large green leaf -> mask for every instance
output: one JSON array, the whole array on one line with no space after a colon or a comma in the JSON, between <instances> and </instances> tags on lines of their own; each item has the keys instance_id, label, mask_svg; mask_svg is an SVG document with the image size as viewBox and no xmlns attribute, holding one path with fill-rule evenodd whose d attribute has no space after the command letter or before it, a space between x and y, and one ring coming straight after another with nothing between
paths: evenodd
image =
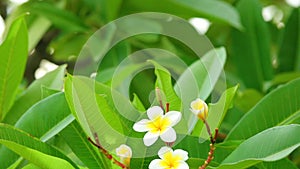
<instances>
[{"instance_id":1,"label":"large green leaf","mask_svg":"<svg viewBox=\"0 0 300 169\"><path fill-rule=\"evenodd\" d=\"M20 117L34 104L40 100L42 99L42 86L56 90L61 90L63 87L63 79L65 74L66 66L67 65L63 65L48 73L40 79L35 80L15 101L13 105L7 115L3 121L4 122L10 124L15 124Z\"/></svg>"},{"instance_id":2,"label":"large green leaf","mask_svg":"<svg viewBox=\"0 0 300 169\"><path fill-rule=\"evenodd\" d=\"M291 121L299 116L300 104L300 100L297 99L300 92L300 79L297 79L285 85L281 86L274 90L266 96L254 107L239 121L228 135L226 140L241 139L246 139L268 128L279 125L287 124Z\"/></svg>"},{"instance_id":3,"label":"large green leaf","mask_svg":"<svg viewBox=\"0 0 300 169\"><path fill-rule=\"evenodd\" d=\"M262 161L276 161L285 157L298 147L300 146L300 136L299 138L300 130L300 125L287 125L285 126L279 126L272 128L266 130L250 138L245 141L230 154L221 164L217 169L221 169L246 168L254 165Z\"/></svg>"},{"instance_id":4,"label":"large green leaf","mask_svg":"<svg viewBox=\"0 0 300 169\"><path fill-rule=\"evenodd\" d=\"M232 103L233 100L238 88L238 84L237 86L227 89L222 95L217 103L213 104L210 104L209 109L208 118L207 116L207 121L212 131L213 130L219 127ZM204 139L208 139L209 137L206 128L201 120L199 120L196 125L193 132L192 131L192 135L196 136L200 136L200 138Z\"/></svg>"},{"instance_id":5,"label":"large green leaf","mask_svg":"<svg viewBox=\"0 0 300 169\"><path fill-rule=\"evenodd\" d=\"M26 25L24 19L21 17L14 21L9 30L7 37L3 43L0 47L0 52L1 56L0 57L2 65L0 67L0 122L4 118L6 114L9 110L12 105L15 98L18 87L22 79L26 64L28 48L28 37Z\"/></svg>"},{"instance_id":6,"label":"large green leaf","mask_svg":"<svg viewBox=\"0 0 300 169\"><path fill-rule=\"evenodd\" d=\"M292 12L284 29L284 33L282 38L281 39L280 44L280 48L278 56L278 62L279 64L278 71L285 72L287 71L300 70L300 48L299 50L300 42L300 25L299 27L300 19L300 10L299 8L295 8Z\"/></svg>"},{"instance_id":7,"label":"large green leaf","mask_svg":"<svg viewBox=\"0 0 300 169\"><path fill-rule=\"evenodd\" d=\"M238 3L237 8L240 13L242 22L245 28L243 32L237 30L233 30L232 35L232 59L235 64L236 70L240 77L244 82L247 87L262 90L264 80L270 80L273 75L273 70L271 62L270 49L270 37L268 28L266 23L263 19L261 14L262 8L259 0L240 0Z\"/></svg>"},{"instance_id":8,"label":"large green leaf","mask_svg":"<svg viewBox=\"0 0 300 169\"><path fill-rule=\"evenodd\" d=\"M116 147L126 142L126 136L124 135L124 131L128 132L132 130L129 126L130 124L124 124L123 118L114 111L117 109L113 109L110 105L119 104L122 108L119 110L126 112L124 113L132 114L136 111L130 111L131 108L127 105L131 105L129 100L125 101L122 96L118 97L118 100L113 100L111 94L111 89L107 86L104 85L85 77L74 77L68 76L65 83L65 91L66 97L72 112L88 137L96 139L94 134L97 134L101 144L104 147L109 151L114 151ZM106 164L103 165L107 168L111 164ZM137 117L141 114L137 112L138 114L132 116Z\"/></svg>"},{"instance_id":9,"label":"large green leaf","mask_svg":"<svg viewBox=\"0 0 300 169\"><path fill-rule=\"evenodd\" d=\"M108 159L102 156L100 158L99 154L99 150L89 142L84 132L77 122L76 121L73 122L58 134L62 137L63 137L72 150L81 161L90 169L94 169L105 168L105 162L103 162L103 160L107 161Z\"/></svg>"},{"instance_id":10,"label":"large green leaf","mask_svg":"<svg viewBox=\"0 0 300 169\"><path fill-rule=\"evenodd\" d=\"M188 19L192 17L206 17L213 20L220 21L227 23L241 30L241 25L239 16L237 11L233 7L228 4L221 1L213 0L200 0L202 1L194 0L187 0L183 1L177 0L167 0L161 1L158 5L156 1L152 0L138 1L140 0L129 0L123 3L124 7L123 9L124 13L128 13L133 11L138 12L150 11L157 12L161 12L168 13L182 17ZM125 10L130 8L130 11Z\"/></svg>"},{"instance_id":11,"label":"large green leaf","mask_svg":"<svg viewBox=\"0 0 300 169\"><path fill-rule=\"evenodd\" d=\"M78 168L71 160L59 151L45 143L42 142L29 134L15 128L9 125L5 124L0 124L0 143L22 156L29 161L42 168L56 169L59 168ZM7 168L6 164L1 162L0 165L1 168ZM1 159L6 156L1 155Z\"/></svg>"},{"instance_id":12,"label":"large green leaf","mask_svg":"<svg viewBox=\"0 0 300 169\"><path fill-rule=\"evenodd\" d=\"M206 100L212 91L219 77L222 73L223 67L225 63L226 57L226 52L224 48L217 48L219 49L212 50L207 53L199 60L195 62L187 69L184 72L179 78L176 83L174 87L175 91L182 101L183 109L184 114L185 118L189 120L189 131L191 132L197 122L197 118L190 112L190 103L197 98L202 98L200 99Z\"/></svg>"},{"instance_id":13,"label":"large green leaf","mask_svg":"<svg viewBox=\"0 0 300 169\"><path fill-rule=\"evenodd\" d=\"M71 114L64 96L64 93L60 92L44 99L37 103L28 110L24 114L18 121L15 125L15 127L29 133L33 136L39 138L44 142L48 140L54 136L62 130L74 120L74 118ZM0 150L0 156L4 158L0 158L0 163L4 165L9 166L18 159L18 156L9 150L2 147Z\"/></svg>"}]
</instances>

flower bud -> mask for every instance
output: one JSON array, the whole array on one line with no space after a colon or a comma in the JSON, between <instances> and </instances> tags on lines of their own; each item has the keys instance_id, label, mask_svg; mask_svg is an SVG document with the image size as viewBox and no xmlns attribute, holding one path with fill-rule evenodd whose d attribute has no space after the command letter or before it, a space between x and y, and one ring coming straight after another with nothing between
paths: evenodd
<instances>
[{"instance_id":1,"label":"flower bud","mask_svg":"<svg viewBox=\"0 0 300 169\"><path fill-rule=\"evenodd\" d=\"M125 165L128 167L130 166L130 160L132 156L132 151L130 147L124 144L123 144L119 146L116 150L117 157L118 156L120 157L120 161Z\"/></svg>"},{"instance_id":2,"label":"flower bud","mask_svg":"<svg viewBox=\"0 0 300 169\"><path fill-rule=\"evenodd\" d=\"M196 100L192 101L190 105L191 109L190 109L197 117L203 121L205 121L206 117L207 119L208 111L208 107L206 103L202 100L198 98Z\"/></svg>"}]
</instances>

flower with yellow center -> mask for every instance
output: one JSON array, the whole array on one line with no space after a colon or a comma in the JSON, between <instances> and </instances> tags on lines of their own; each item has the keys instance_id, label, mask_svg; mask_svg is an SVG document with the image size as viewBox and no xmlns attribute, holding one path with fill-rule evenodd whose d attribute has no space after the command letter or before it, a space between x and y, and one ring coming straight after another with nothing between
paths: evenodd
<instances>
[{"instance_id":1,"label":"flower with yellow center","mask_svg":"<svg viewBox=\"0 0 300 169\"><path fill-rule=\"evenodd\" d=\"M153 106L147 110L147 115L150 119L143 119L139 121L134 124L133 129L138 132L147 132L144 137L143 139L144 143L146 146L150 146L156 142L159 136L164 142L170 143L174 142L176 139L176 133L174 129L172 127L178 123L181 119L181 113L177 111L170 111L163 115L163 111L161 107L157 106Z\"/></svg>"},{"instance_id":2,"label":"flower with yellow center","mask_svg":"<svg viewBox=\"0 0 300 169\"><path fill-rule=\"evenodd\" d=\"M119 146L116 150L117 157L118 156L120 157L120 161L125 165L128 167L129 165L130 167L130 160L132 156L132 151L130 147L124 144L123 144Z\"/></svg>"},{"instance_id":3,"label":"flower with yellow center","mask_svg":"<svg viewBox=\"0 0 300 169\"><path fill-rule=\"evenodd\" d=\"M192 101L190 107L191 105L191 109L190 110L199 118L203 121L205 121L206 117L207 119L208 111L208 107L206 103L202 100L198 98L196 100Z\"/></svg>"},{"instance_id":4,"label":"flower with yellow center","mask_svg":"<svg viewBox=\"0 0 300 169\"><path fill-rule=\"evenodd\" d=\"M178 149L174 151L169 147L165 146L166 147L163 147L159 150L158 155L160 158L161 159L156 159L150 162L149 169L189 169L189 167L185 161L188 159L188 154L186 151L179 149Z\"/></svg>"}]
</instances>

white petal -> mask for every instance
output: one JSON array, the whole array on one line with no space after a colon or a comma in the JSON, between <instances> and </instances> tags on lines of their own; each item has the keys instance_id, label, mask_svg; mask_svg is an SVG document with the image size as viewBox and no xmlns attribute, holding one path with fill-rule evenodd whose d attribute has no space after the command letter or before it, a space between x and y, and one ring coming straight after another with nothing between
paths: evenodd
<instances>
[{"instance_id":1,"label":"white petal","mask_svg":"<svg viewBox=\"0 0 300 169\"><path fill-rule=\"evenodd\" d=\"M188 158L188 152L180 149L176 149L178 150L174 150L174 155L178 155L183 159L181 160L186 161Z\"/></svg>"},{"instance_id":2,"label":"white petal","mask_svg":"<svg viewBox=\"0 0 300 169\"><path fill-rule=\"evenodd\" d=\"M143 119L139 121L134 124L133 129L138 132L145 132L150 130L147 128L147 125L149 121L150 120L144 119Z\"/></svg>"},{"instance_id":3,"label":"white petal","mask_svg":"<svg viewBox=\"0 0 300 169\"><path fill-rule=\"evenodd\" d=\"M187 163L185 162L180 162L180 163L177 169L189 169L189 167Z\"/></svg>"},{"instance_id":4,"label":"white petal","mask_svg":"<svg viewBox=\"0 0 300 169\"><path fill-rule=\"evenodd\" d=\"M144 136L143 140L145 145L148 146L150 146L156 142L159 136L159 132L158 134L154 134L149 132L147 132Z\"/></svg>"},{"instance_id":5,"label":"white petal","mask_svg":"<svg viewBox=\"0 0 300 169\"><path fill-rule=\"evenodd\" d=\"M166 146L162 147L158 152L158 156L162 159L163 159L163 155L168 152L171 151L173 151L170 147Z\"/></svg>"},{"instance_id":6,"label":"white petal","mask_svg":"<svg viewBox=\"0 0 300 169\"><path fill-rule=\"evenodd\" d=\"M149 118L149 119L154 120L156 117L161 116L163 115L163 111L161 107L157 106L152 106L154 107L150 107L147 111L147 114Z\"/></svg>"},{"instance_id":7,"label":"white petal","mask_svg":"<svg viewBox=\"0 0 300 169\"><path fill-rule=\"evenodd\" d=\"M198 110L190 109L191 112L197 116L198 115L200 111Z\"/></svg>"},{"instance_id":8,"label":"white petal","mask_svg":"<svg viewBox=\"0 0 300 169\"><path fill-rule=\"evenodd\" d=\"M120 145L116 150L116 154L121 157L126 157L131 158L132 156L132 151L130 147L124 144Z\"/></svg>"},{"instance_id":9,"label":"white petal","mask_svg":"<svg viewBox=\"0 0 300 169\"><path fill-rule=\"evenodd\" d=\"M174 129L172 128L167 129L161 136L160 134L160 137L164 142L174 142L176 139L176 133Z\"/></svg>"},{"instance_id":10,"label":"white petal","mask_svg":"<svg viewBox=\"0 0 300 169\"><path fill-rule=\"evenodd\" d=\"M155 159L151 161L149 165L149 169L164 169L164 168L160 166L160 161L162 160L158 159Z\"/></svg>"},{"instance_id":11,"label":"white petal","mask_svg":"<svg viewBox=\"0 0 300 169\"><path fill-rule=\"evenodd\" d=\"M182 114L180 112L176 111L168 111L170 112L166 113L165 118L169 118L171 122L170 128L171 127L172 127L178 123L181 119Z\"/></svg>"}]
</instances>

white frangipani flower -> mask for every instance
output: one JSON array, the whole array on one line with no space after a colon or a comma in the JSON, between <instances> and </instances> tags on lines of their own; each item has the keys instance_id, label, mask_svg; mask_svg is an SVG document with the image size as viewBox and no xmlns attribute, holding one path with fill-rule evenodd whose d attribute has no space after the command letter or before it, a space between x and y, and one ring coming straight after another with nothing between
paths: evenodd
<instances>
[{"instance_id":1,"label":"white frangipani flower","mask_svg":"<svg viewBox=\"0 0 300 169\"><path fill-rule=\"evenodd\" d=\"M178 123L181 119L181 113L177 111L170 111L165 114L164 113L161 107L157 106L153 106L147 110L147 115L150 119L143 119L139 121L134 124L133 129L138 132L147 132L144 137L143 139L144 143L146 146L150 146L156 142L159 136L164 142L169 143L175 142L176 138L176 133L174 129L172 127Z\"/></svg>"},{"instance_id":2,"label":"white frangipani flower","mask_svg":"<svg viewBox=\"0 0 300 169\"><path fill-rule=\"evenodd\" d=\"M208 113L208 107L206 103L202 100L198 98L196 100L192 101L190 106L191 108L190 110L199 118L204 121L207 117Z\"/></svg>"},{"instance_id":3,"label":"white frangipani flower","mask_svg":"<svg viewBox=\"0 0 300 169\"><path fill-rule=\"evenodd\" d=\"M118 156L120 157L120 161L127 166L130 166L130 160L132 156L132 151L130 147L124 144L123 144L119 146L116 150L117 157Z\"/></svg>"},{"instance_id":4,"label":"white frangipani flower","mask_svg":"<svg viewBox=\"0 0 300 169\"><path fill-rule=\"evenodd\" d=\"M165 146L166 147L163 147L159 150L158 155L160 158L161 159L156 159L150 162L149 169L189 169L189 167L187 163L185 162L188 158L188 152L184 151L185 150L178 149L174 151L169 147Z\"/></svg>"}]
</instances>

